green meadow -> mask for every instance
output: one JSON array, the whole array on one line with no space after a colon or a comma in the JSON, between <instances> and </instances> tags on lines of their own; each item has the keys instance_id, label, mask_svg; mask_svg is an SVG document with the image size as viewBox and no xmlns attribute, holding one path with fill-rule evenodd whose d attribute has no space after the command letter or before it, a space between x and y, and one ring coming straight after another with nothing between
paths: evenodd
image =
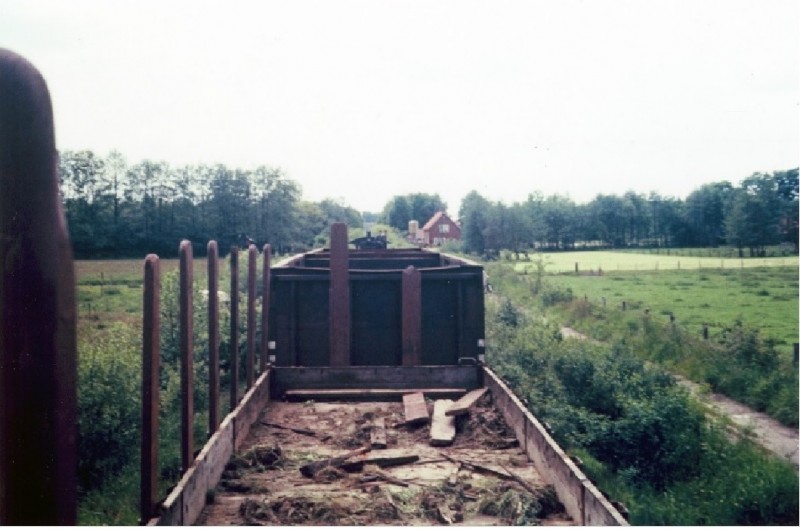
<instances>
[{"instance_id":1,"label":"green meadow","mask_svg":"<svg viewBox=\"0 0 800 529\"><path fill-rule=\"evenodd\" d=\"M704 324L708 325L711 336L738 321L760 330L764 338L772 339L779 350L790 351L793 343L798 342L798 258L735 259L691 258L679 256L650 255L620 252L572 252L542 255L547 283L562 289L571 289L573 295L601 306L604 299L606 308L620 310L623 300L629 310L650 309L651 314L667 319L671 313L682 326L700 333ZM524 275L536 274L535 263L515 263L515 270ZM579 263L579 272L575 274L575 262Z\"/></svg>"},{"instance_id":2,"label":"green meadow","mask_svg":"<svg viewBox=\"0 0 800 529\"><path fill-rule=\"evenodd\" d=\"M635 253L628 251L599 251L559 252L532 254L532 260L543 258L547 273L575 272L576 264L580 273L601 273L623 271L647 271L713 269L722 270L739 270L749 268L798 266L798 257L737 258L729 257L718 257L700 249L695 251L679 250L671 251L668 255L664 249L661 253ZM519 272L536 270L535 263L522 261L515 264L515 269Z\"/></svg>"}]
</instances>

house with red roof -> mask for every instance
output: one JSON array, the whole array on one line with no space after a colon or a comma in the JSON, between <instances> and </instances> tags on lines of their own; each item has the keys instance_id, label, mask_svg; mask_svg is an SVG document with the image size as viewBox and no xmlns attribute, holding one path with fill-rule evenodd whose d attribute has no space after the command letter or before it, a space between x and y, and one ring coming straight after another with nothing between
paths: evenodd
<instances>
[{"instance_id":1,"label":"house with red roof","mask_svg":"<svg viewBox=\"0 0 800 529\"><path fill-rule=\"evenodd\" d=\"M461 229L457 222L453 221L444 211L438 211L431 218L421 229L421 242L426 245L439 246L451 240L460 240L461 236Z\"/></svg>"}]
</instances>

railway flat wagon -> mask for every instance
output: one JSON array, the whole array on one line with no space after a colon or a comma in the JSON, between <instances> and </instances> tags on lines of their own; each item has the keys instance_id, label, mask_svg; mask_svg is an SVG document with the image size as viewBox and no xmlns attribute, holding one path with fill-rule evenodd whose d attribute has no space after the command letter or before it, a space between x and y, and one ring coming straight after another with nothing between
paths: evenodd
<instances>
[{"instance_id":1,"label":"railway flat wagon","mask_svg":"<svg viewBox=\"0 0 800 529\"><path fill-rule=\"evenodd\" d=\"M296 255L270 268L264 275L267 367L195 459L171 494L160 504L150 524L315 524L402 525L539 523L565 525L627 525L624 518L563 451L502 380L486 365L484 355L484 277L481 265L444 254L415 249L352 250L348 246L346 225L336 223L331 229L331 248Z\"/></svg>"}]
</instances>

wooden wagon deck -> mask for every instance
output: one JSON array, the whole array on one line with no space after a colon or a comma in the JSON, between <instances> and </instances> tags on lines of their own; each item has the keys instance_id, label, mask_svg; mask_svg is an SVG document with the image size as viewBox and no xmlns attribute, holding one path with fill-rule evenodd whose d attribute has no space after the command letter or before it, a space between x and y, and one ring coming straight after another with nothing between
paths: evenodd
<instances>
[{"instance_id":1,"label":"wooden wagon deck","mask_svg":"<svg viewBox=\"0 0 800 529\"><path fill-rule=\"evenodd\" d=\"M547 486L521 449L487 393L468 414L457 419L457 433L452 446L436 447L430 445L430 425L405 425L403 404L399 402L270 402L253 426L239 453L229 464L198 520L203 525L265 524L270 525L507 525L515 523L561 525L571 524L552 488ZM342 455L369 444L373 426L382 422L385 426L386 449L372 449L350 461L366 461L366 465L328 466L309 479L299 469L310 462ZM403 464L380 468L378 458Z\"/></svg>"}]
</instances>

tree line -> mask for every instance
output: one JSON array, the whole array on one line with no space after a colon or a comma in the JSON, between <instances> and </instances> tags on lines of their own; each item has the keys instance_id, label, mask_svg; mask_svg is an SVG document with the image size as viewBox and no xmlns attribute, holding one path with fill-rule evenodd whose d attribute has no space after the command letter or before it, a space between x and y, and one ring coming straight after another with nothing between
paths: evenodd
<instances>
[{"instance_id":1,"label":"tree line","mask_svg":"<svg viewBox=\"0 0 800 529\"><path fill-rule=\"evenodd\" d=\"M728 245L738 248L740 255L763 256L767 245L790 243L797 251L798 235L798 168L770 173L755 173L736 186L727 181L704 184L691 193L685 200L660 195L654 192L647 195L628 192L621 196L600 194L587 204L577 204L566 196L556 195L545 197L538 193L530 194L525 201L508 205L501 202L491 202L474 190L462 200L459 215L462 231L462 249L469 253L493 255L503 249L518 253L531 249L568 250L584 248L667 247L712 247Z\"/></svg>"},{"instance_id":2,"label":"tree line","mask_svg":"<svg viewBox=\"0 0 800 529\"><path fill-rule=\"evenodd\" d=\"M203 255L207 239L216 239L224 252L232 245L245 245L249 239L260 245L269 241L278 252L300 251L323 245L331 222L345 222L351 227L362 227L364 222L382 222L405 232L411 219L423 224L437 211L448 207L438 194L416 193L391 198L380 213L362 213L335 200L302 201L300 187L279 169L263 166L248 171L219 164L177 166L146 160L130 165L117 150L102 158L89 150L61 152L59 158L60 187L75 255L80 258L139 257L151 252L170 257L177 252L177 241L186 238L196 243L195 253ZM798 242L798 168L752 175L736 186L727 181L704 184L683 200L654 193L647 195L628 192L621 196L600 194L587 204L578 204L566 196L531 193L525 201L511 204L490 201L474 190L462 200L458 214L462 229L462 249L468 253L493 255L503 249L518 253L531 249L562 250L588 248L733 246L754 256L763 255L766 245Z\"/></svg>"},{"instance_id":3,"label":"tree line","mask_svg":"<svg viewBox=\"0 0 800 529\"><path fill-rule=\"evenodd\" d=\"M351 208L332 200L310 202L301 200L301 189L279 169L263 166L250 170L228 167L222 164L173 167L164 162L145 160L129 166L121 152L113 151L104 157L86 150L59 152L60 187L75 255L80 258L117 257L140 257L148 253L170 256L176 254L179 240L188 239L196 243L195 254L205 253L205 241L216 239L222 252L232 245L243 245L250 239L260 245L269 242L278 252L300 251L317 246L332 222L346 222L352 227L362 226L361 215Z\"/></svg>"}]
</instances>

